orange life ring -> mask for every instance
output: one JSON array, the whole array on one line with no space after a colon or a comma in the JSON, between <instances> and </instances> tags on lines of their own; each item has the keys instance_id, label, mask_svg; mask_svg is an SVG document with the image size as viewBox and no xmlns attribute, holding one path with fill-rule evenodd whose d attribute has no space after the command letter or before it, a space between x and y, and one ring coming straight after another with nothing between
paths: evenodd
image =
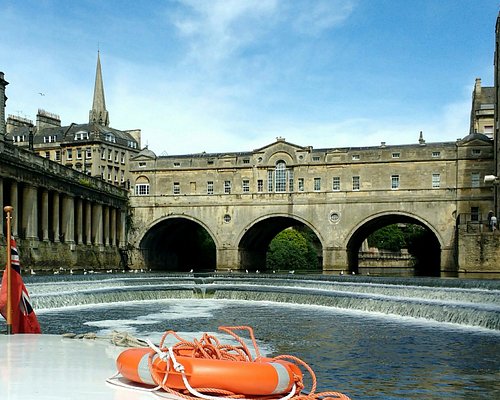
<instances>
[{"instance_id":1,"label":"orange life ring","mask_svg":"<svg viewBox=\"0 0 500 400\"><path fill-rule=\"evenodd\" d=\"M283 360L262 359L250 362L188 357L184 355L178 355L175 360L184 367L184 373L190 386L195 389L208 388L222 389L235 393L247 395L258 395L262 396L287 393L291 391L297 379L302 379L302 373L297 365ZM135 382L156 386L159 382L154 380L152 374L159 376L163 379L167 371L167 364L151 348L132 348L124 351L117 358L117 368L123 377ZM172 360L168 359L169 365L168 376L164 385L172 389L187 389L183 381L182 374L174 369ZM149 358L153 353L152 366L153 372L149 367Z\"/></svg>"}]
</instances>

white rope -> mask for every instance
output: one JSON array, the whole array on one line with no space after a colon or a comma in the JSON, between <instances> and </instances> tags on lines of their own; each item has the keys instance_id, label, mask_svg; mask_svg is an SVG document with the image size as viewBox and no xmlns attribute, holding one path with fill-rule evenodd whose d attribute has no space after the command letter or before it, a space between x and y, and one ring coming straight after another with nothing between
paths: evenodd
<instances>
[{"instance_id":1,"label":"white rope","mask_svg":"<svg viewBox=\"0 0 500 400\"><path fill-rule=\"evenodd\" d=\"M121 381L117 376L121 374L117 371L114 375L106 379L106 382L109 384L120 387L132 390L135 390L145 392L156 392L162 389L161 385L159 385L153 388L149 388L141 387Z\"/></svg>"},{"instance_id":2,"label":"white rope","mask_svg":"<svg viewBox=\"0 0 500 400\"><path fill-rule=\"evenodd\" d=\"M144 347L147 343L143 340L135 337L126 332L112 331L110 335L106 335L100 336L93 332L86 333L84 334L66 333L61 336L64 338L71 339L108 340L113 344L117 346L126 347Z\"/></svg>"}]
</instances>

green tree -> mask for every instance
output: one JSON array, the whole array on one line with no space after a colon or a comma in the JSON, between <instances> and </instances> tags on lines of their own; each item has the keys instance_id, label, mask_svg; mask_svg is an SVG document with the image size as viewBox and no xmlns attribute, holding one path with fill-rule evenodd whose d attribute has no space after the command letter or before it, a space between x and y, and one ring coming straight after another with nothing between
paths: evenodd
<instances>
[{"instance_id":1,"label":"green tree","mask_svg":"<svg viewBox=\"0 0 500 400\"><path fill-rule=\"evenodd\" d=\"M267 270L298 270L313 269L317 268L317 257L315 247L306 238L302 233L293 228L288 228L277 235L271 242L268 249L266 261Z\"/></svg>"},{"instance_id":2,"label":"green tree","mask_svg":"<svg viewBox=\"0 0 500 400\"><path fill-rule=\"evenodd\" d=\"M379 229L373 233L368 237L368 243L370 247L377 247L375 248L391 251L399 251L406 246L405 237L403 233L397 224L392 224Z\"/></svg>"}]
</instances>

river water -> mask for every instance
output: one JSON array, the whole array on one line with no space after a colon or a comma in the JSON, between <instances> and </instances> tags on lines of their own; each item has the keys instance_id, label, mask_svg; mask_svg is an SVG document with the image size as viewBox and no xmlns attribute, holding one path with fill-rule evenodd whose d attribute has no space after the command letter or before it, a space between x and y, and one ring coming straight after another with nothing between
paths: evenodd
<instances>
[{"instance_id":1,"label":"river water","mask_svg":"<svg viewBox=\"0 0 500 400\"><path fill-rule=\"evenodd\" d=\"M171 329L188 338L200 336L202 332L216 332L219 326L247 325L253 327L261 350L268 355L290 354L305 360L316 372L319 390L338 390L355 399L500 399L500 282L423 279L330 278L324 277L205 276L201 277L164 275L103 274L90 276L27 277L26 282L44 333L59 334L66 332L108 334L113 330L126 331L141 338L148 337L158 341L164 331Z\"/></svg>"}]
</instances>

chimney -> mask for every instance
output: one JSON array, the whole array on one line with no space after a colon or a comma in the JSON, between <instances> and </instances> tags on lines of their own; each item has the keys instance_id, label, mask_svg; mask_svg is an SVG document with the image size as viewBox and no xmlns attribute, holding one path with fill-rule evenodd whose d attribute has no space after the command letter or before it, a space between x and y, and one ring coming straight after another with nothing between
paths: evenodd
<instances>
[{"instance_id":1,"label":"chimney","mask_svg":"<svg viewBox=\"0 0 500 400\"><path fill-rule=\"evenodd\" d=\"M37 132L41 132L43 129L48 128L57 127L61 127L61 120L59 116L55 114L46 111L42 109L38 109L37 118L36 120Z\"/></svg>"},{"instance_id":2,"label":"chimney","mask_svg":"<svg viewBox=\"0 0 500 400\"><path fill-rule=\"evenodd\" d=\"M481 94L481 78L476 78L475 83L474 91L476 96L480 96Z\"/></svg>"}]
</instances>

